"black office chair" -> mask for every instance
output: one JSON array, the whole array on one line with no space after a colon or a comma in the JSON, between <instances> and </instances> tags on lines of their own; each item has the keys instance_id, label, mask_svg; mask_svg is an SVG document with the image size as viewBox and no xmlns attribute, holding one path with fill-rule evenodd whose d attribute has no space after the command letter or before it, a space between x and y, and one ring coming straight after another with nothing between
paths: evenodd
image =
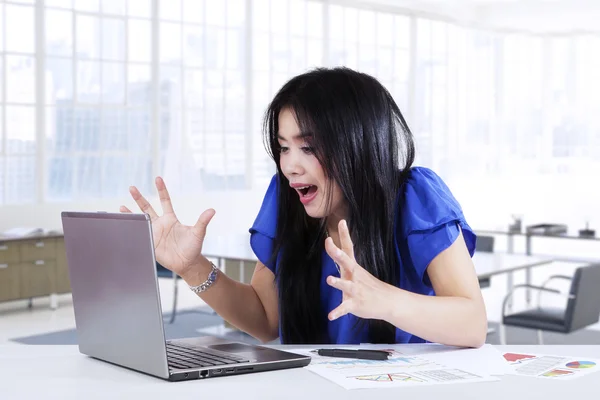
<instances>
[{"instance_id":1,"label":"black office chair","mask_svg":"<svg viewBox=\"0 0 600 400\"><path fill-rule=\"evenodd\" d=\"M174 288L173 289L173 303L172 310L169 322L170 324L174 322L176 314L177 303L178 287L177 281L181 278L178 275L164 267L160 263L156 262L157 277L162 278L169 278L173 279Z\"/></svg>"},{"instance_id":2,"label":"black office chair","mask_svg":"<svg viewBox=\"0 0 600 400\"><path fill-rule=\"evenodd\" d=\"M476 252L493 252L494 250L494 244L495 238L492 236L477 236L476 243Z\"/></svg>"},{"instance_id":3,"label":"black office chair","mask_svg":"<svg viewBox=\"0 0 600 400\"><path fill-rule=\"evenodd\" d=\"M577 268L573 277L558 275L551 276L542 286L529 285L525 284L515 286L504 299L502 309L502 324L500 332L501 345L506 343L505 325L538 330L538 343L543 345L543 331L559 332L567 334L599 322L600 314L600 263ZM505 311L507 302L512 296L516 289L525 288L533 289L538 291L538 308L506 315ZM565 309L541 306L541 293L551 293L569 298ZM549 282L556 279L571 280L570 290L568 295L561 294L559 290L546 287Z\"/></svg>"}]
</instances>

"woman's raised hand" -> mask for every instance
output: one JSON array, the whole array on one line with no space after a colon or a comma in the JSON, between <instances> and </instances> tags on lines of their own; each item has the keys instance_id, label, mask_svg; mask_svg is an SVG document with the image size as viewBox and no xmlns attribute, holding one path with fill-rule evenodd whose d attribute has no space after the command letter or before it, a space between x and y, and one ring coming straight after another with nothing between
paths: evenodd
<instances>
[{"instance_id":1,"label":"woman's raised hand","mask_svg":"<svg viewBox=\"0 0 600 400\"><path fill-rule=\"evenodd\" d=\"M202 248L208 225L215 213L213 209L205 210L200 216L195 225L191 226L183 225L178 219L174 212L171 200L165 184L162 178L158 177L154 180L159 196L163 214L159 216L150 204L134 186L130 187L129 191L142 212L147 213L151 218L156 260L163 266L182 276L186 274L192 266L200 262L202 258ZM126 207L121 205L120 212L132 212Z\"/></svg>"}]
</instances>

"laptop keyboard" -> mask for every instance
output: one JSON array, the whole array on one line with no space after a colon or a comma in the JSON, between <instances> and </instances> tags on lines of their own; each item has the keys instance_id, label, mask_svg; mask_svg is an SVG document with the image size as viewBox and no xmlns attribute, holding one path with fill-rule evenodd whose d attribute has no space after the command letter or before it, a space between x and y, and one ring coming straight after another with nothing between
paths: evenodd
<instances>
[{"instance_id":1,"label":"laptop keyboard","mask_svg":"<svg viewBox=\"0 0 600 400\"><path fill-rule=\"evenodd\" d=\"M207 348L200 349L179 344L167 343L167 356L169 367L177 369L184 369L202 367L209 367L221 365L226 365L249 362L249 360L229 353L224 353L213 351Z\"/></svg>"}]
</instances>

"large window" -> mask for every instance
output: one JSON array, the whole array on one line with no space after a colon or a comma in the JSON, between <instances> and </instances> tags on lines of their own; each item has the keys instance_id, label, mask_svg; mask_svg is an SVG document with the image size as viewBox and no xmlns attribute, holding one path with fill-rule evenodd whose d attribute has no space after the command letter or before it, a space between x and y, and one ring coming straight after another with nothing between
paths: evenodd
<instances>
[{"instance_id":1,"label":"large window","mask_svg":"<svg viewBox=\"0 0 600 400\"><path fill-rule=\"evenodd\" d=\"M477 30L433 18L409 16L390 7L307 0L0 0L0 205L120 198L131 183L151 193L154 175L164 175L172 192L202 193L263 188L275 170L264 149L261 133L264 111L276 91L292 76L317 66L343 65L374 75L390 90L415 134L418 164L432 167L463 193L462 200L476 199L498 209L520 202L520 209L536 209L540 196L515 196L514 202L494 203L483 194L531 190L530 182L537 179L547 192L557 184L569 187L600 168L600 124L596 117L600 94L600 36L591 34L543 36L526 33ZM570 199L550 196L557 205Z\"/></svg>"}]
</instances>

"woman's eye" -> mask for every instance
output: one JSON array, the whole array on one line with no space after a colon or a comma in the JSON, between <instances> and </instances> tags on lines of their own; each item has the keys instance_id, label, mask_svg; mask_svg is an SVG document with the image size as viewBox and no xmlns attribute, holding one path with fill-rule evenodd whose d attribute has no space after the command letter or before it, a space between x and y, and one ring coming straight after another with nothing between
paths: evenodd
<instances>
[{"instance_id":1,"label":"woman's eye","mask_svg":"<svg viewBox=\"0 0 600 400\"><path fill-rule=\"evenodd\" d=\"M303 149L304 153L309 154L313 154L314 152L314 148L312 147L302 147L302 151Z\"/></svg>"},{"instance_id":2,"label":"woman's eye","mask_svg":"<svg viewBox=\"0 0 600 400\"><path fill-rule=\"evenodd\" d=\"M285 153L289 150L288 147L285 147L281 146L280 149L280 153Z\"/></svg>"}]
</instances>

